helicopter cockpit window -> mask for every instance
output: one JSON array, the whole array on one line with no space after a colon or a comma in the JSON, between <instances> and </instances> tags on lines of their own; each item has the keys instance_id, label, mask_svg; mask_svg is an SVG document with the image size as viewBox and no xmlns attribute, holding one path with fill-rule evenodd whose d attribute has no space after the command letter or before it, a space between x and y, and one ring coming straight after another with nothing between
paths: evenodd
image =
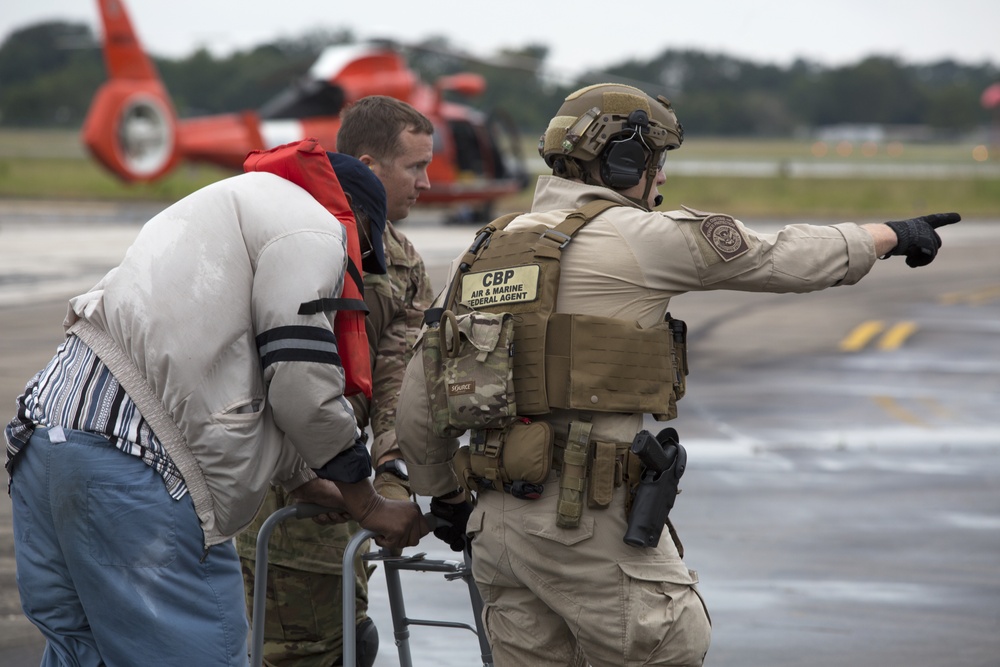
<instances>
[{"instance_id":1,"label":"helicopter cockpit window","mask_svg":"<svg viewBox=\"0 0 1000 667\"><path fill-rule=\"evenodd\" d=\"M340 87L323 80L309 79L301 79L260 108L258 113L262 119L276 119L303 118L313 116L335 116L342 110L345 98L343 91Z\"/></svg>"},{"instance_id":2,"label":"helicopter cockpit window","mask_svg":"<svg viewBox=\"0 0 1000 667\"><path fill-rule=\"evenodd\" d=\"M497 137L491 126L488 130L488 137L492 156L492 171L495 178L507 178L511 175L504 161L502 151L498 142Z\"/></svg>"},{"instance_id":3,"label":"helicopter cockpit window","mask_svg":"<svg viewBox=\"0 0 1000 667\"><path fill-rule=\"evenodd\" d=\"M470 122L459 120L451 120L449 124L455 147L457 167L460 172L470 172L476 175L483 175L485 170L484 162L475 127Z\"/></svg>"}]
</instances>

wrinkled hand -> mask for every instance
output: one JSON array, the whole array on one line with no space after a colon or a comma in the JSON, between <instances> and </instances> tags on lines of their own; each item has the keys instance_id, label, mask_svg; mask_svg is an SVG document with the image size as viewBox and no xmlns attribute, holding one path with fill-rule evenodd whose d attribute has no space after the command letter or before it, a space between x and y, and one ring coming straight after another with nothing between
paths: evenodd
<instances>
[{"instance_id":1,"label":"wrinkled hand","mask_svg":"<svg viewBox=\"0 0 1000 667\"><path fill-rule=\"evenodd\" d=\"M941 239L935 230L940 227L958 222L962 219L958 213L939 213L906 220L885 222L897 235L897 246L886 255L906 255L906 265L914 268L927 265L933 260L942 244Z\"/></svg>"},{"instance_id":2,"label":"wrinkled hand","mask_svg":"<svg viewBox=\"0 0 1000 667\"><path fill-rule=\"evenodd\" d=\"M410 490L407 483L397 476L387 472L374 476L373 485L378 494L387 499L399 501L410 501L411 497ZM402 550L398 549L388 549L389 554L397 557L402 555Z\"/></svg>"},{"instance_id":3,"label":"wrinkled hand","mask_svg":"<svg viewBox=\"0 0 1000 667\"><path fill-rule=\"evenodd\" d=\"M377 493L368 478L352 483L338 482L338 487L343 495L346 509L362 527L375 533L375 543L383 548L396 549L416 545L422 537L429 532L429 528L420 508L415 502L389 500Z\"/></svg>"},{"instance_id":4,"label":"wrinkled hand","mask_svg":"<svg viewBox=\"0 0 1000 667\"><path fill-rule=\"evenodd\" d=\"M423 536L429 532L429 527L419 506L415 502L387 499L373 492L369 508L358 520L362 527L375 533L375 541L378 546L390 549L399 549L417 544Z\"/></svg>"},{"instance_id":5,"label":"wrinkled hand","mask_svg":"<svg viewBox=\"0 0 1000 667\"><path fill-rule=\"evenodd\" d=\"M436 527L433 532L436 537L447 543L453 551L460 552L464 550L466 543L466 534L467 526L473 507L468 501L457 503L449 503L433 497L430 504L431 514L444 522Z\"/></svg>"},{"instance_id":6,"label":"wrinkled hand","mask_svg":"<svg viewBox=\"0 0 1000 667\"><path fill-rule=\"evenodd\" d=\"M292 491L290 495L292 500L297 503L308 503L324 507L328 507L332 510L324 514L320 514L312 517L315 522L324 525L342 523L349 521L351 517L344 509L344 499L339 489L333 482L319 478L315 478Z\"/></svg>"}]
</instances>

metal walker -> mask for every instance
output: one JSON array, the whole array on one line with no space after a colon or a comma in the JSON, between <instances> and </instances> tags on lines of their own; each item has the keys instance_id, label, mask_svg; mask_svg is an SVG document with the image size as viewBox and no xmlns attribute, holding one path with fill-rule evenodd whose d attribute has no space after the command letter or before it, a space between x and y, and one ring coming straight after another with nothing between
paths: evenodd
<instances>
[{"instance_id":1,"label":"metal walker","mask_svg":"<svg viewBox=\"0 0 1000 667\"><path fill-rule=\"evenodd\" d=\"M400 667L413 667L409 644L409 626L417 625L466 629L477 635L483 667L493 667L492 653L481 621L483 602L472 576L470 553L466 548L463 561L426 559L423 552L408 556L394 556L384 550L362 554L364 561L381 561L385 574L395 643L397 647ZM443 573L446 580L462 579L468 588L475 619L475 627L465 623L412 618L406 614L400 575L401 570ZM351 538L345 550L343 558L343 667L356 667L355 580L354 558L363 545L376 535L371 531L362 529ZM327 512L327 507L301 503L278 509L266 519L259 530L256 548L255 582L266 582L269 540L276 525L287 519L305 519ZM266 602L266 585L257 584L254 589L250 654L251 667L261 667L263 663L264 624L255 620L264 618ZM440 520L428 513L425 517L432 528Z\"/></svg>"}]
</instances>

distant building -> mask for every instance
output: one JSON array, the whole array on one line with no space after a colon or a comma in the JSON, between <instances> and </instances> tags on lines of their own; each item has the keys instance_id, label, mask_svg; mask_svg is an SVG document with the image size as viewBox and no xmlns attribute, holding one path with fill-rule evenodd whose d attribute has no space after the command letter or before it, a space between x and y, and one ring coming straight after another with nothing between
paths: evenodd
<instances>
[{"instance_id":1,"label":"distant building","mask_svg":"<svg viewBox=\"0 0 1000 667\"><path fill-rule=\"evenodd\" d=\"M931 127L924 125L850 124L846 123L815 128L814 135L815 140L831 143L843 142L858 143L870 142L879 143L885 143L894 141L911 143L932 141L938 138Z\"/></svg>"},{"instance_id":2,"label":"distant building","mask_svg":"<svg viewBox=\"0 0 1000 667\"><path fill-rule=\"evenodd\" d=\"M854 143L863 142L872 142L881 143L886 141L886 133L883 126L875 124L839 124L821 127L815 129L815 138L820 141L831 143L841 142L845 141Z\"/></svg>"}]
</instances>

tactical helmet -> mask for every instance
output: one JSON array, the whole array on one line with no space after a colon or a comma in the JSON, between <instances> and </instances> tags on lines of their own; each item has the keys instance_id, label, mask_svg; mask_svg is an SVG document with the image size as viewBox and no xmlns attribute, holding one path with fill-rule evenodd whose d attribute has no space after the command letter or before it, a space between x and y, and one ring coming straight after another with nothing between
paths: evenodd
<instances>
[{"instance_id":1,"label":"tactical helmet","mask_svg":"<svg viewBox=\"0 0 1000 667\"><path fill-rule=\"evenodd\" d=\"M635 137L657 160L663 151L677 149L683 141L683 130L668 100L661 95L654 99L639 89L623 84L603 83L589 86L570 94L549 124L539 143L539 152L549 167L554 168L560 157L571 157L585 163L599 158L612 142Z\"/></svg>"}]
</instances>

